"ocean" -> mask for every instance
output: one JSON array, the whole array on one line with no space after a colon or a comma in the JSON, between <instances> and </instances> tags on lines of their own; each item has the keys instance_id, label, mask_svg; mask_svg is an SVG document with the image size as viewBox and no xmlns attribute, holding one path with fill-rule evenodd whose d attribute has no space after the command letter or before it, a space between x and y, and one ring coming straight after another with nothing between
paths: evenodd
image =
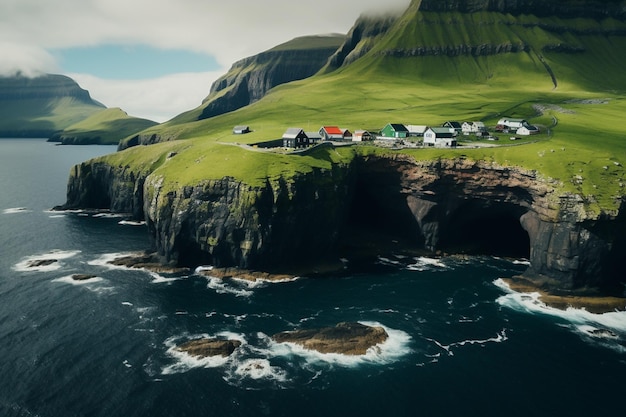
<instances>
[{"instance_id":1,"label":"ocean","mask_svg":"<svg viewBox=\"0 0 626 417\"><path fill-rule=\"evenodd\" d=\"M625 406L626 374L626 312L615 312L599 315L573 309L562 311L543 306L534 296L512 293L500 279L523 272L527 260L487 257L426 257L385 256L357 273L273 283L251 283L235 280L217 280L198 275L176 276L109 266L107 259L150 248L146 227L112 215L97 215L81 212L54 212L49 209L64 202L68 173L73 164L116 150L111 146L57 146L40 139L0 139L0 417L157 416L558 416L621 415ZM273 341L270 336L280 331L329 326L348 320L383 326L390 336L388 341L362 356L320 354ZM174 349L179 343L203 336L221 336L240 340L243 344L228 358L195 359ZM72 274L92 274L86 281L73 281Z\"/></svg>"}]
</instances>

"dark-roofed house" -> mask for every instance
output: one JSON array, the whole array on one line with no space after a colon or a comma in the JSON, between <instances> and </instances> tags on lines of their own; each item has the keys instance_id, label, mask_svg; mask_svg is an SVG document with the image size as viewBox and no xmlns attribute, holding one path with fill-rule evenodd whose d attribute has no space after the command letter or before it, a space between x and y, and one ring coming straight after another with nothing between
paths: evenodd
<instances>
[{"instance_id":1,"label":"dark-roofed house","mask_svg":"<svg viewBox=\"0 0 626 417\"><path fill-rule=\"evenodd\" d=\"M407 128L403 124L389 123L381 130L381 135L386 138L406 138L409 136L409 132Z\"/></svg>"},{"instance_id":2,"label":"dark-roofed house","mask_svg":"<svg viewBox=\"0 0 626 417\"><path fill-rule=\"evenodd\" d=\"M303 129L299 128L290 128L282 135L283 142L283 146L289 148L298 148L309 147L310 143L309 139Z\"/></svg>"},{"instance_id":3,"label":"dark-roofed house","mask_svg":"<svg viewBox=\"0 0 626 417\"><path fill-rule=\"evenodd\" d=\"M444 123L443 123L442 127L446 127L452 129L458 134L462 133L462 125L460 122L456 121L448 121Z\"/></svg>"},{"instance_id":4,"label":"dark-roofed house","mask_svg":"<svg viewBox=\"0 0 626 417\"><path fill-rule=\"evenodd\" d=\"M454 130L448 127L432 128L428 127L424 133L424 137L423 142L425 146L440 148L457 147L457 142L455 136Z\"/></svg>"},{"instance_id":5,"label":"dark-roofed house","mask_svg":"<svg viewBox=\"0 0 626 417\"><path fill-rule=\"evenodd\" d=\"M235 126L233 129L233 134L246 134L251 132L251 130L249 126L245 125L241 125L239 126Z\"/></svg>"}]
</instances>

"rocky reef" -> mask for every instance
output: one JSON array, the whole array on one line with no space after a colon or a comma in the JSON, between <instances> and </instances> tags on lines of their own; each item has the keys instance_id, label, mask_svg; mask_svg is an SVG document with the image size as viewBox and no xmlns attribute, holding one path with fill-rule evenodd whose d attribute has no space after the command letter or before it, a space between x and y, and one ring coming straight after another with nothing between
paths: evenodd
<instances>
[{"instance_id":1,"label":"rocky reef","mask_svg":"<svg viewBox=\"0 0 626 417\"><path fill-rule=\"evenodd\" d=\"M68 188L68 199L63 208L104 208L133 214L136 219L145 219L157 253L163 263L179 266L211 265L277 272L299 265L320 263L346 255L342 251L352 243L356 234L375 245L386 239L394 239L431 252L486 254L529 258L530 265L524 275L563 291L599 291L620 294L626 270L620 259L626 248L626 202L614 213L589 213L582 198L559 192L558 184L539 177L535 172L467 159L419 161L404 153L379 156L356 156L350 163L334 165L332 170L318 170L288 178L269 180L262 186L252 187L230 176L166 191L160 176L132 172L126 167L114 168L102 162L83 163L73 169Z\"/></svg>"},{"instance_id":2,"label":"rocky reef","mask_svg":"<svg viewBox=\"0 0 626 417\"><path fill-rule=\"evenodd\" d=\"M388 335L384 328L377 326L369 326L358 323L342 322L333 327L327 327L316 329L306 329L283 332L273 335L272 339L280 343L291 343L299 345L307 349L313 350L323 353L332 353L348 355L363 355L367 353L367 350L381 343L384 343L388 339Z\"/></svg>"}]
</instances>

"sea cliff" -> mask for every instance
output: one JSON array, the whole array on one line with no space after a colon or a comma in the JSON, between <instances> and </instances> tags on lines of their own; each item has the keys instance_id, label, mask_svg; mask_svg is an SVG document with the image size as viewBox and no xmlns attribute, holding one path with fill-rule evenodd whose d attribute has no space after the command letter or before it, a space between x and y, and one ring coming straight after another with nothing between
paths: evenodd
<instances>
[{"instance_id":1,"label":"sea cliff","mask_svg":"<svg viewBox=\"0 0 626 417\"><path fill-rule=\"evenodd\" d=\"M276 271L296 265L322 262L339 257L352 230L367 230L373 243L395 233L422 250L433 251L529 256L530 265L524 275L554 289L568 291L593 289L611 293L620 292L624 269L618 260L626 247L625 202L616 213L589 213L581 198L561 192L558 183L542 178L532 171L462 158L421 162L408 155L390 153L385 155L358 154L348 163L334 164L332 169L315 169L308 173L268 180L262 185L252 186L229 176L173 188L164 186L164 178L149 171L135 173L127 167L114 167L99 159L73 167L69 182L67 203L61 208L94 208L129 213L135 218L146 220L156 251L166 264L191 266L206 264Z\"/></svg>"}]
</instances>

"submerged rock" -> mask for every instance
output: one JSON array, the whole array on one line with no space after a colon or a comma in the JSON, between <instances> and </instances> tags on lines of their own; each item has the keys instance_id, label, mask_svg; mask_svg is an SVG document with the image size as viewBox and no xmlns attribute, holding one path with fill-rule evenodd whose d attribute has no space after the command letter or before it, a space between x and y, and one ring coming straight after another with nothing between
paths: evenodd
<instances>
[{"instance_id":1,"label":"submerged rock","mask_svg":"<svg viewBox=\"0 0 626 417\"><path fill-rule=\"evenodd\" d=\"M368 349L386 341L389 338L387 332L380 326L373 327L353 322L345 322L337 324L335 327L328 327L316 329L307 329L283 332L273 335L272 339L280 343L293 343L301 346L307 349L315 350L321 353L333 353L349 355L365 355Z\"/></svg>"},{"instance_id":2,"label":"submerged rock","mask_svg":"<svg viewBox=\"0 0 626 417\"><path fill-rule=\"evenodd\" d=\"M231 355L241 344L241 342L237 340L227 340L203 338L189 341L177 347L177 350L184 352L192 356L204 358L206 357L219 356L226 357Z\"/></svg>"},{"instance_id":3,"label":"submerged rock","mask_svg":"<svg viewBox=\"0 0 626 417\"><path fill-rule=\"evenodd\" d=\"M132 254L126 256L122 256L109 261L110 265L123 266L128 268L145 269L157 273L169 273L173 274L186 273L190 272L189 268L183 267L174 267L162 264L159 257L155 253L141 252L140 253Z\"/></svg>"},{"instance_id":4,"label":"submerged rock","mask_svg":"<svg viewBox=\"0 0 626 417\"><path fill-rule=\"evenodd\" d=\"M77 281L84 281L98 277L96 275L88 274L75 274L71 276L72 280Z\"/></svg>"},{"instance_id":5,"label":"submerged rock","mask_svg":"<svg viewBox=\"0 0 626 417\"><path fill-rule=\"evenodd\" d=\"M36 268L48 266L58 262L58 260L54 259L40 259L36 260L28 261L27 266L29 268Z\"/></svg>"}]
</instances>

